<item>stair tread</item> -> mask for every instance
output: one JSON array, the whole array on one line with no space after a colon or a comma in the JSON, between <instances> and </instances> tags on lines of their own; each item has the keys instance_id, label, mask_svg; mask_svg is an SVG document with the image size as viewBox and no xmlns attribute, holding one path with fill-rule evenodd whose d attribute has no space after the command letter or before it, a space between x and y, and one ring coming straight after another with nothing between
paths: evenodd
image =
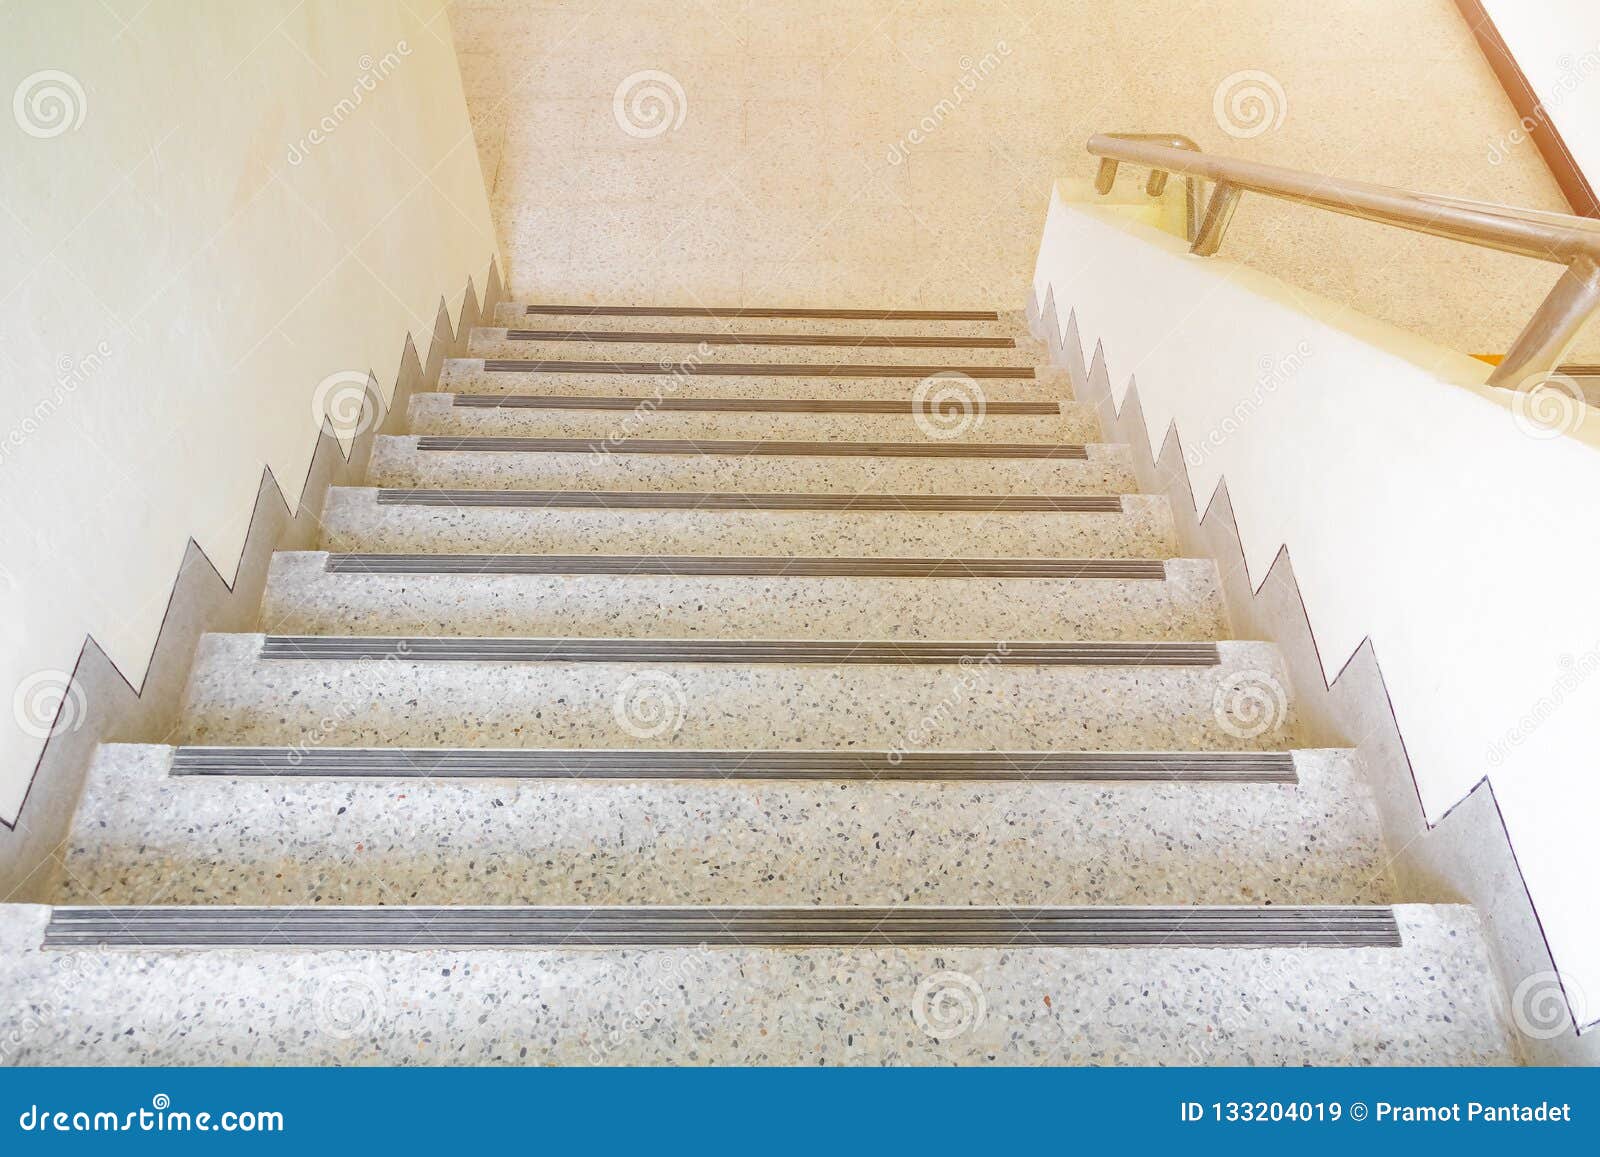
<instances>
[{"instance_id":1,"label":"stair tread","mask_svg":"<svg viewBox=\"0 0 1600 1157\"><path fill-rule=\"evenodd\" d=\"M1393 909L1401 947L1194 949L1121 947L1113 969L1103 947L978 947L653 949L647 952L414 947L321 952L272 947L230 954L154 950L132 953L86 946L39 951L51 911L29 905L0 909L0 939L15 1001L55 1009L16 1048L17 1063L285 1063L408 1063L444 1052L456 1063L649 1064L986 1063L997 1057L1033 1064L1505 1064L1514 1060L1496 1012L1491 968L1470 908L1408 905ZM984 1012L937 1040L924 1030L932 1001L963 994ZM334 1024L306 1019L307 998L347 1009ZM1250 1017L1217 1019L1218 992L1234 993ZM56 998L63 967L85 977L68 1002ZM461 1009L494 1008L496 1014L462 1031ZM651 1021L637 1032L628 1013L648 998ZM238 1010L247 998L256 1032L240 1033ZM1306 1009L1339 1009L1337 1016L1307 1018ZM542 994L540 999L505 1000L507 992ZM938 984L961 986L940 996Z\"/></svg>"},{"instance_id":2,"label":"stair tread","mask_svg":"<svg viewBox=\"0 0 1600 1157\"><path fill-rule=\"evenodd\" d=\"M285 660L260 657L265 635L210 633L200 638L175 739L185 744L295 744L309 733L328 746L632 747L709 748L897 748L1147 750L1202 749L1284 750L1295 747L1296 728L1280 656L1269 644L1234 642L1204 645L1194 662L1156 665L960 662L958 650L933 663L672 662L665 651L650 659L508 661L504 654L479 662L430 658L400 652L392 639L356 649L383 662L329 656ZM1252 693L1273 703L1263 720L1237 719L1236 705L1252 702Z\"/></svg>"}]
</instances>

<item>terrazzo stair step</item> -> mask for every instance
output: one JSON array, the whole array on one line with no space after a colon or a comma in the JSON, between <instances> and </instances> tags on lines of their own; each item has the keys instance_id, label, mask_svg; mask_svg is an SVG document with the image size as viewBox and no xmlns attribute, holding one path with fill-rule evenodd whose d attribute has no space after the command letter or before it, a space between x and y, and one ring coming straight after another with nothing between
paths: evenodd
<instances>
[{"instance_id":1,"label":"terrazzo stair step","mask_svg":"<svg viewBox=\"0 0 1600 1157\"><path fill-rule=\"evenodd\" d=\"M570 492L395 490L331 487L322 515L323 548L343 552L723 555L737 554L886 557L976 555L1025 558L1169 558L1177 553L1170 508L1163 497L1084 495L1014 497L907 495Z\"/></svg>"},{"instance_id":2,"label":"terrazzo stair step","mask_svg":"<svg viewBox=\"0 0 1600 1157\"><path fill-rule=\"evenodd\" d=\"M425 443L420 436L380 436L375 439L366 482L381 487L569 490L877 493L892 494L1130 494L1138 489L1126 447L1098 444L1083 447L1084 457L975 457L802 452L777 454L775 443L764 443L764 453L647 453L635 444L622 453L606 442L579 440L564 443L567 449L531 449L536 445L551 447L554 440L495 449L425 449L426 445L448 445L451 441ZM908 449L947 448L949 443L907 443ZM844 447L845 443L814 443L819 447Z\"/></svg>"},{"instance_id":3,"label":"terrazzo stair step","mask_svg":"<svg viewBox=\"0 0 1600 1157\"><path fill-rule=\"evenodd\" d=\"M279 552L271 561L260 617L263 627L282 634L561 635L627 634L666 637L875 637L930 639L974 636L999 638L1207 640L1228 633L1214 564L1209 560L1115 560L855 559L758 557L330 555L323 552Z\"/></svg>"},{"instance_id":4,"label":"terrazzo stair step","mask_svg":"<svg viewBox=\"0 0 1600 1157\"><path fill-rule=\"evenodd\" d=\"M658 363L688 362L706 367L729 363L756 365L777 364L851 365L866 364L922 367L922 377L948 369L971 376L970 366L1031 367L1048 361L1048 354L1037 340L1008 337L941 337L905 334L861 335L809 335L758 333L730 335L707 331L655 335L633 331L568 330L558 327L479 328L469 335L467 356L498 360Z\"/></svg>"},{"instance_id":5,"label":"terrazzo stair step","mask_svg":"<svg viewBox=\"0 0 1600 1157\"><path fill-rule=\"evenodd\" d=\"M693 308L625 307L601 310L591 306L500 302L493 318L497 327L524 328L670 332L834 334L918 334L932 336L995 336L1022 339L1032 336L1021 311L967 310L775 309L723 307Z\"/></svg>"},{"instance_id":6,"label":"terrazzo stair step","mask_svg":"<svg viewBox=\"0 0 1600 1157\"><path fill-rule=\"evenodd\" d=\"M514 658L514 647L491 662L442 658L425 638L358 645L345 653L374 657L263 658L267 636L212 634L199 642L175 738L186 745L594 747L861 749L872 750L1285 750L1295 747L1295 726L1279 656L1269 644L1231 642L1215 645L1218 662L1206 661L1200 644L1170 644L1184 659L1176 665L1024 664L1022 643L998 647L967 663L977 646L950 647L944 662L757 662L749 650L732 662L726 645L706 662L670 661L691 653L688 643L644 659L600 661L597 640L568 641L568 654L582 643L586 659ZM312 650L298 637L286 650L300 655Z\"/></svg>"},{"instance_id":7,"label":"terrazzo stair step","mask_svg":"<svg viewBox=\"0 0 1600 1157\"><path fill-rule=\"evenodd\" d=\"M413 435L577 438L608 446L621 438L876 442L926 441L945 444L1026 442L1093 443L1101 436L1098 414L1085 404L1047 401L989 403L981 410L957 408L942 412L904 401L713 399L574 397L418 394L410 400L407 429Z\"/></svg>"},{"instance_id":8,"label":"terrazzo stair step","mask_svg":"<svg viewBox=\"0 0 1600 1157\"><path fill-rule=\"evenodd\" d=\"M899 374L867 377L860 366L846 367L848 374L830 373L820 365L798 365L783 373L769 365L714 364L701 373L673 372L679 361L635 363L631 372L618 363L542 363L452 357L444 363L438 389L450 393L485 393L689 397L801 398L915 399L921 389L925 398L950 391L949 384L922 385L934 368L925 366L904 366ZM977 391L987 402L1072 398L1071 382L1065 370L1042 367L1001 371L1007 376L973 376ZM974 388L957 382L970 395Z\"/></svg>"},{"instance_id":9,"label":"terrazzo stair step","mask_svg":"<svg viewBox=\"0 0 1600 1157\"><path fill-rule=\"evenodd\" d=\"M202 750L106 744L98 750L65 852L61 902L105 904L994 904L1220 904L1373 903L1389 898L1374 816L1349 752L1325 751L1274 754L1130 753L920 753L891 761L886 753L579 751ZM1232 777L1288 776L1298 782L1227 782Z\"/></svg>"},{"instance_id":10,"label":"terrazzo stair step","mask_svg":"<svg viewBox=\"0 0 1600 1157\"><path fill-rule=\"evenodd\" d=\"M694 947L630 949L441 947L314 949L288 947L209 949L42 947L54 913L42 905L0 905L0 981L14 1006L39 1013L8 1056L17 1064L968 1064L1467 1065L1516 1063L1478 918L1467 906L1402 905L1392 909L1400 947L1034 947L1029 945L841 948Z\"/></svg>"}]
</instances>

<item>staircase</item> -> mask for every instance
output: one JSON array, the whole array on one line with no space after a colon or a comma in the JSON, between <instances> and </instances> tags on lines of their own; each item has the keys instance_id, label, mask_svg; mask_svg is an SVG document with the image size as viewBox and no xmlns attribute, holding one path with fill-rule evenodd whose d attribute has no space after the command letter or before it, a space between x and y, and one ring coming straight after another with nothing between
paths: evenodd
<instances>
[{"instance_id":1,"label":"staircase","mask_svg":"<svg viewBox=\"0 0 1600 1157\"><path fill-rule=\"evenodd\" d=\"M1273 645L1231 640L1214 563L1177 554L1166 500L1138 494L1128 448L1098 443L1100 423L1015 317L991 313L505 307L409 411L409 434L377 438L366 487L333 489L325 506L324 549L274 558L256 635L208 635L198 648L174 747L115 743L99 748L64 856L57 905L0 907L0 989L22 1024L0 1056L13 1063L1479 1064L1514 1059L1474 912L1459 906L1395 904L1372 803L1350 751L1303 748L1285 670Z\"/></svg>"}]
</instances>

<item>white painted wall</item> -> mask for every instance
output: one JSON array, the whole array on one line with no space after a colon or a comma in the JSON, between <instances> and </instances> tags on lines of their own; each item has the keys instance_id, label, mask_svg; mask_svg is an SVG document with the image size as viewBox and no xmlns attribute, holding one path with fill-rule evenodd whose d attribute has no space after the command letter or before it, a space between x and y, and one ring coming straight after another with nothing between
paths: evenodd
<instances>
[{"instance_id":1,"label":"white painted wall","mask_svg":"<svg viewBox=\"0 0 1600 1157\"><path fill-rule=\"evenodd\" d=\"M46 712L89 631L136 687L141 681L188 536L231 578L265 464L296 503L321 421L313 399L329 374L371 372L390 391L408 330L425 355L441 295L458 311L469 277L481 288L496 245L442 0L251 0L247 3L56 1L8 5L0 15L0 238L0 730L0 819L14 817L50 721Z\"/></svg>"},{"instance_id":2,"label":"white painted wall","mask_svg":"<svg viewBox=\"0 0 1600 1157\"><path fill-rule=\"evenodd\" d=\"M1482 386L1485 365L1227 260L1190 257L1182 241L1105 209L1072 205L1058 191L1050 210L1034 281L1039 302L1052 291L1062 325L1075 312L1087 354L1100 342L1119 406L1136 378L1152 454L1175 423L1199 510L1225 477L1253 585L1259 585L1281 547L1288 547L1328 680L1332 680L1366 636L1371 635L1430 820L1436 820L1488 774L1535 904L1569 990L1600 994L1600 923L1594 919L1593 883L1600 875L1600 850L1592 831L1600 797L1600 625L1591 594L1599 571L1600 415L1581 406L1526 414L1511 394ZM1565 420L1561 433L1541 438L1540 416Z\"/></svg>"},{"instance_id":3,"label":"white painted wall","mask_svg":"<svg viewBox=\"0 0 1600 1157\"><path fill-rule=\"evenodd\" d=\"M1600 5L1593 0L1485 0L1485 8L1563 139L1592 186L1600 189ZM1522 141L1520 147L1533 148L1530 142Z\"/></svg>"}]
</instances>

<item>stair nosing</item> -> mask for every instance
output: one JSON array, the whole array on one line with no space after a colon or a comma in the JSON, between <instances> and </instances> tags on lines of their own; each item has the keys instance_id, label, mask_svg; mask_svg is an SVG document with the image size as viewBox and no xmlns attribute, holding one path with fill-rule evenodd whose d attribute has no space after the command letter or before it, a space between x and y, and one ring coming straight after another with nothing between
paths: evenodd
<instances>
[{"instance_id":1,"label":"stair nosing","mask_svg":"<svg viewBox=\"0 0 1600 1157\"><path fill-rule=\"evenodd\" d=\"M718 781L1013 782L1297 783L1293 754L1286 752L944 752L627 749L201 747L175 747L168 773L175 777L259 777L280 778L654 780L702 779Z\"/></svg>"},{"instance_id":2,"label":"stair nosing","mask_svg":"<svg viewBox=\"0 0 1600 1157\"><path fill-rule=\"evenodd\" d=\"M928 411L913 399L760 399L672 397L668 398L576 395L477 394L451 393L453 408L634 411L642 409L664 412L726 413L877 414L914 416ZM1059 417L1062 413L1059 401L989 401L984 404L985 415Z\"/></svg>"},{"instance_id":3,"label":"stair nosing","mask_svg":"<svg viewBox=\"0 0 1600 1157\"><path fill-rule=\"evenodd\" d=\"M522 307L525 315L542 314L567 316L584 315L621 317L636 316L742 318L961 321L1001 321L1000 312L992 310L836 309L806 308L640 306L531 304Z\"/></svg>"},{"instance_id":4,"label":"stair nosing","mask_svg":"<svg viewBox=\"0 0 1600 1157\"><path fill-rule=\"evenodd\" d=\"M863 577L952 579L1007 578L1134 580L1166 580L1165 561L1154 559L1037 559L743 556L456 554L329 552L323 567L327 574L537 575L560 574L689 577L709 576L806 578Z\"/></svg>"},{"instance_id":5,"label":"stair nosing","mask_svg":"<svg viewBox=\"0 0 1600 1157\"><path fill-rule=\"evenodd\" d=\"M996 665L1135 666L1218 666L1222 660L1216 642L1151 642L913 641L909 642L838 640L590 638L298 635L263 635L258 657L266 661L400 659L415 662L505 662L846 665L951 665L969 661Z\"/></svg>"},{"instance_id":6,"label":"stair nosing","mask_svg":"<svg viewBox=\"0 0 1600 1157\"><path fill-rule=\"evenodd\" d=\"M971 336L843 334L803 334L671 331L542 330L505 327L505 340L536 342L590 342L612 344L698 344L713 345L832 346L862 348L906 348L1017 349L1016 338L1009 336Z\"/></svg>"},{"instance_id":7,"label":"stair nosing","mask_svg":"<svg viewBox=\"0 0 1600 1157\"><path fill-rule=\"evenodd\" d=\"M508 507L541 509L658 510L708 511L787 511L861 513L922 513L945 512L980 513L1127 513L1123 495L951 495L800 492L610 491L493 490L450 488L382 487L376 489L377 504L440 507Z\"/></svg>"},{"instance_id":8,"label":"stair nosing","mask_svg":"<svg viewBox=\"0 0 1600 1157\"><path fill-rule=\"evenodd\" d=\"M638 362L484 358L482 368L485 373L609 374L648 376L817 377L858 378L927 378L938 374L961 375L973 379L1036 379L1035 366L945 365L930 363L918 365L849 363L826 363Z\"/></svg>"},{"instance_id":9,"label":"stair nosing","mask_svg":"<svg viewBox=\"0 0 1600 1157\"><path fill-rule=\"evenodd\" d=\"M564 438L424 435L414 436L418 452L564 454L631 454L738 457L860 457L1088 460L1088 449L1086 444L1016 443L987 443L944 441L910 442L790 441L736 439Z\"/></svg>"},{"instance_id":10,"label":"stair nosing","mask_svg":"<svg viewBox=\"0 0 1600 1157\"><path fill-rule=\"evenodd\" d=\"M1128 906L1036 908L985 908L974 906L835 907L497 906L171 906L60 906L51 909L44 936L45 948L184 947L386 948L669 945L744 946L832 946L927 945L1195 948L1327 947L1399 947L1403 944L1393 906Z\"/></svg>"}]
</instances>

